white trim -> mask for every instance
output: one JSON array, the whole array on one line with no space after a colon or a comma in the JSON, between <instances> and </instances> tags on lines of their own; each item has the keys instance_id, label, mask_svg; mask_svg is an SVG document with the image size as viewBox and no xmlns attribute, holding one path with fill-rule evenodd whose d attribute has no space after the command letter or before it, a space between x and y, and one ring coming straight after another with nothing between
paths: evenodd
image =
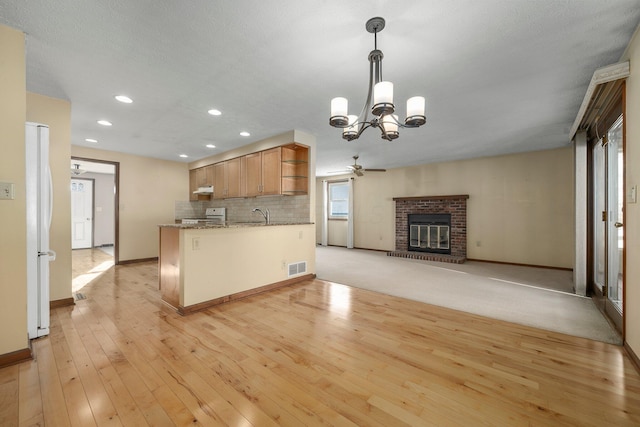
<instances>
[{"instance_id":1,"label":"white trim","mask_svg":"<svg viewBox=\"0 0 640 427\"><path fill-rule=\"evenodd\" d=\"M606 83L626 78L630 75L630 65L629 61L626 61L613 64L600 68L595 71L588 87L585 95L575 120L571 128L569 140L573 140L580 124L585 114L594 92L597 86Z\"/></svg>"},{"instance_id":2,"label":"white trim","mask_svg":"<svg viewBox=\"0 0 640 427\"><path fill-rule=\"evenodd\" d=\"M323 204L321 228L321 245L326 247L328 244L328 181L323 179L322 183L323 199Z\"/></svg>"},{"instance_id":3,"label":"white trim","mask_svg":"<svg viewBox=\"0 0 640 427\"><path fill-rule=\"evenodd\" d=\"M587 219L588 201L588 190L587 186L588 178L588 145L585 131L579 131L574 138L574 191L575 229L574 233L575 241L575 246L573 272L574 291L578 295L586 296L587 292L587 249L588 223Z\"/></svg>"},{"instance_id":4,"label":"white trim","mask_svg":"<svg viewBox=\"0 0 640 427\"><path fill-rule=\"evenodd\" d=\"M348 203L347 230L347 248L351 249L354 248L354 215L353 210L354 206L353 199L353 192L354 194L353 187L354 179L350 178L348 181L349 197Z\"/></svg>"}]
</instances>

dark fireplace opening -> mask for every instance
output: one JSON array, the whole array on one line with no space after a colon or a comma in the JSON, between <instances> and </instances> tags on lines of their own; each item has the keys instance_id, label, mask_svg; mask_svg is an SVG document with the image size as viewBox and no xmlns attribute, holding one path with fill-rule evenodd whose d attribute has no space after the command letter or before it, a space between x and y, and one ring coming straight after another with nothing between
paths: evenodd
<instances>
[{"instance_id":1,"label":"dark fireplace opening","mask_svg":"<svg viewBox=\"0 0 640 427\"><path fill-rule=\"evenodd\" d=\"M409 237L408 242L408 251L424 252L442 254L451 254L451 246L450 242L451 230L451 214L408 214Z\"/></svg>"}]
</instances>

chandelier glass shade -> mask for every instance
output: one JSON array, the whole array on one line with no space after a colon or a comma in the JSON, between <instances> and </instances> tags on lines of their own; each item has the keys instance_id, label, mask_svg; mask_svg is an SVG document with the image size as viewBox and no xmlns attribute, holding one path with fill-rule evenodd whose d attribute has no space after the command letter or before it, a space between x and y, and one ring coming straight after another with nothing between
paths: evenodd
<instances>
[{"instance_id":1,"label":"chandelier glass shade","mask_svg":"<svg viewBox=\"0 0 640 427\"><path fill-rule=\"evenodd\" d=\"M421 96L415 96L407 100L406 107L406 117L403 123L399 121L393 99L393 82L382 80L382 66L383 52L377 49L377 34L385 27L385 20L380 17L374 17L367 21L366 26L367 31L374 34L374 49L369 54L368 58L370 63L369 74L369 82L367 99L359 116L348 114L348 100L342 96L331 99L331 107L330 126L343 129L342 136L345 140L350 141L357 139L365 129L371 127L380 129L382 139L390 141L399 138L399 128L412 128L421 126L426 123L425 110L425 98Z\"/></svg>"}]
</instances>

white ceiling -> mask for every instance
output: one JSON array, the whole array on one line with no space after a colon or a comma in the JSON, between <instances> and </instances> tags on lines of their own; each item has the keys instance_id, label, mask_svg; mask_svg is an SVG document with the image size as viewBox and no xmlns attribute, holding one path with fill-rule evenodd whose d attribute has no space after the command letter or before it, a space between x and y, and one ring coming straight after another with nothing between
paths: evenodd
<instances>
[{"instance_id":1,"label":"white ceiling","mask_svg":"<svg viewBox=\"0 0 640 427\"><path fill-rule=\"evenodd\" d=\"M342 169L359 153L359 163L369 168L386 168L567 146L570 130L594 70L618 61L640 20L640 0L417 0L411 1L331 0L274 2L245 0L223 1L200 0L178 1L158 0L46 1L3 0L0 4L0 23L23 30L26 34L27 90L72 101L72 144L179 161L192 161L293 129L310 133L317 138L317 174ZM386 18L386 27L378 36L378 48L384 52L384 78L395 83L395 102L404 116L404 101L415 94L427 97L427 124L417 129L404 129L394 143L381 140L378 130L368 129L359 140L349 143L341 139L341 131L328 125L330 99L338 95L349 98L351 112L357 114L365 100L368 77L368 52L373 49L373 36L365 30L365 22L376 15ZM129 95L135 103L126 105L113 100L116 94ZM224 112L219 118L206 114L210 107ZM102 118L114 122L108 129L95 122ZM243 129L252 133L247 139L238 135ZM85 138L97 138L98 144L84 142ZM205 148L206 143L216 144L216 149ZM182 153L190 155L186 160L177 157Z\"/></svg>"}]
</instances>

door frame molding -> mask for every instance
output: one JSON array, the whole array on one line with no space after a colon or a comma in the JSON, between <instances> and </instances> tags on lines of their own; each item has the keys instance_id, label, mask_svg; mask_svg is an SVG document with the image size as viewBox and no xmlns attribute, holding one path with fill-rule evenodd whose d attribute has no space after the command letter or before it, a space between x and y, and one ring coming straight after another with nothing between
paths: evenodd
<instances>
[{"instance_id":1,"label":"door frame molding","mask_svg":"<svg viewBox=\"0 0 640 427\"><path fill-rule=\"evenodd\" d=\"M114 183L115 187L114 202L114 222L115 220L114 229L114 265L120 265L119 258L119 193L120 195L119 184L120 181L119 176L120 163L119 162L76 156L71 156L71 160L80 160L95 163L114 165Z\"/></svg>"}]
</instances>

